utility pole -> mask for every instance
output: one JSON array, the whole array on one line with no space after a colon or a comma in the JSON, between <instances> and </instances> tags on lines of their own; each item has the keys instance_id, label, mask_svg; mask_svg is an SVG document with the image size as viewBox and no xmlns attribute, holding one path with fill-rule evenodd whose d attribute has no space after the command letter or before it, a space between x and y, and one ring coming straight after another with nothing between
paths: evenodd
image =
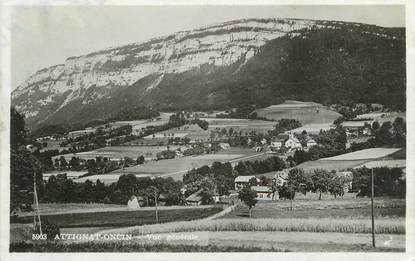
<instances>
[{"instance_id":1,"label":"utility pole","mask_svg":"<svg viewBox=\"0 0 415 261\"><path fill-rule=\"evenodd\" d=\"M371 172L371 215L372 233L372 246L375 247L375 231L374 214L374 172L372 167Z\"/></svg>"},{"instance_id":2,"label":"utility pole","mask_svg":"<svg viewBox=\"0 0 415 261\"><path fill-rule=\"evenodd\" d=\"M290 187L290 211L293 211L293 189L291 184Z\"/></svg>"},{"instance_id":3,"label":"utility pole","mask_svg":"<svg viewBox=\"0 0 415 261\"><path fill-rule=\"evenodd\" d=\"M42 235L42 227L40 215L38 200L36 185L36 173L34 173L34 204L35 208L34 215L34 230L36 230L37 223L36 219L36 215L38 219L39 231L40 235Z\"/></svg>"},{"instance_id":4,"label":"utility pole","mask_svg":"<svg viewBox=\"0 0 415 261\"><path fill-rule=\"evenodd\" d=\"M156 219L156 223L160 222L159 221L158 216L157 201L157 192L158 191L154 190L155 204L155 209Z\"/></svg>"}]
</instances>

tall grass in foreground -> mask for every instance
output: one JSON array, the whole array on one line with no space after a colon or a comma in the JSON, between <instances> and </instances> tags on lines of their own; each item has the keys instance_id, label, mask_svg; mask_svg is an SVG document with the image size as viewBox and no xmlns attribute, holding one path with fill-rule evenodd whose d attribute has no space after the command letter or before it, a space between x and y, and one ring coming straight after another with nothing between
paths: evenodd
<instances>
[{"instance_id":1,"label":"tall grass in foreground","mask_svg":"<svg viewBox=\"0 0 415 261\"><path fill-rule=\"evenodd\" d=\"M142 235L154 233L184 232L201 231L274 231L297 232L329 232L352 233L371 233L371 219L332 219L324 218L320 219L312 218L306 219L232 219L210 220L202 220L183 222L178 222L154 225L147 225L136 227L127 228L121 232L129 233L136 235ZM405 234L405 219L377 219L375 223L375 232L382 234ZM122 230L117 230L119 233Z\"/></svg>"}]
</instances>

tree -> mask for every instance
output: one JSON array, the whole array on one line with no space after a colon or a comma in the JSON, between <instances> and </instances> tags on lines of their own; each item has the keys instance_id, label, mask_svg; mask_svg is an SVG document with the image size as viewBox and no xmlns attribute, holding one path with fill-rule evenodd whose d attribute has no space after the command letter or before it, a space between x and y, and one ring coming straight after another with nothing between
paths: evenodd
<instances>
[{"instance_id":1,"label":"tree","mask_svg":"<svg viewBox=\"0 0 415 261\"><path fill-rule=\"evenodd\" d=\"M346 182L347 182L345 178L340 176L334 176L331 180L329 186L328 192L330 192L330 194L334 195L335 199L337 196L341 196L341 198L344 194L344 189Z\"/></svg>"},{"instance_id":2,"label":"tree","mask_svg":"<svg viewBox=\"0 0 415 261\"><path fill-rule=\"evenodd\" d=\"M322 193L326 193L330 190L331 181L333 177L332 173L328 172L327 170L321 169L315 169L313 175L311 176L312 184L313 184L312 189L313 192L318 192L319 194L319 200L321 200Z\"/></svg>"},{"instance_id":3,"label":"tree","mask_svg":"<svg viewBox=\"0 0 415 261\"><path fill-rule=\"evenodd\" d=\"M397 117L394 121L392 125L393 126L394 142L396 145L401 146L406 146L406 124L403 118L399 117Z\"/></svg>"},{"instance_id":4,"label":"tree","mask_svg":"<svg viewBox=\"0 0 415 261\"><path fill-rule=\"evenodd\" d=\"M72 157L70 161L69 162L69 166L71 170L80 170L80 159L77 157Z\"/></svg>"},{"instance_id":5,"label":"tree","mask_svg":"<svg viewBox=\"0 0 415 261\"><path fill-rule=\"evenodd\" d=\"M132 195L134 194L134 189L136 189L137 185L137 177L133 174L129 174L125 175L121 175L118 180L117 183L117 189L120 191L121 195L121 199L123 204L126 204L131 196Z\"/></svg>"},{"instance_id":6,"label":"tree","mask_svg":"<svg viewBox=\"0 0 415 261\"><path fill-rule=\"evenodd\" d=\"M11 109L10 150L10 214L17 210L30 211L33 198L34 179L35 181L36 179L38 196L41 197L43 193L43 186L42 170L40 162L24 147L27 133L26 134L24 117L20 114L12 107Z\"/></svg>"},{"instance_id":7,"label":"tree","mask_svg":"<svg viewBox=\"0 0 415 261\"><path fill-rule=\"evenodd\" d=\"M305 189L308 183L307 179L305 176L304 170L301 168L293 168L288 172L287 183L287 187L290 194L291 204L291 210L292 208L292 202L295 196L295 193Z\"/></svg>"},{"instance_id":8,"label":"tree","mask_svg":"<svg viewBox=\"0 0 415 261\"><path fill-rule=\"evenodd\" d=\"M201 198L201 203L204 205L215 203L214 202L213 196L215 195L215 187L214 182L210 179L205 179L201 185L201 190L200 194Z\"/></svg>"},{"instance_id":9,"label":"tree","mask_svg":"<svg viewBox=\"0 0 415 261\"><path fill-rule=\"evenodd\" d=\"M228 161L227 163L214 162L211 167L211 171L216 185L217 191L219 195L229 195L229 190L232 190L234 186L234 173L231 165Z\"/></svg>"},{"instance_id":10,"label":"tree","mask_svg":"<svg viewBox=\"0 0 415 261\"><path fill-rule=\"evenodd\" d=\"M377 145L382 145L391 144L393 140L393 134L392 125L390 121L386 121L388 122L384 122L375 134L376 141Z\"/></svg>"},{"instance_id":11,"label":"tree","mask_svg":"<svg viewBox=\"0 0 415 261\"><path fill-rule=\"evenodd\" d=\"M252 168L249 167L249 164L247 167L247 163L243 161L240 161L235 167L235 171L241 176L251 175L253 172Z\"/></svg>"},{"instance_id":12,"label":"tree","mask_svg":"<svg viewBox=\"0 0 415 261\"><path fill-rule=\"evenodd\" d=\"M145 159L143 155L142 155L138 157L136 161L137 164L139 165L144 163L145 161Z\"/></svg>"},{"instance_id":13,"label":"tree","mask_svg":"<svg viewBox=\"0 0 415 261\"><path fill-rule=\"evenodd\" d=\"M265 186L269 183L269 179L263 175L262 175L259 177L260 181L260 185Z\"/></svg>"},{"instance_id":14,"label":"tree","mask_svg":"<svg viewBox=\"0 0 415 261\"><path fill-rule=\"evenodd\" d=\"M62 155L59 159L59 164L61 169L66 169L68 165L68 164L65 157L63 156Z\"/></svg>"},{"instance_id":15,"label":"tree","mask_svg":"<svg viewBox=\"0 0 415 261\"><path fill-rule=\"evenodd\" d=\"M371 126L373 132L377 131L379 129L380 125L378 121L374 121L372 124L372 128Z\"/></svg>"},{"instance_id":16,"label":"tree","mask_svg":"<svg viewBox=\"0 0 415 261\"><path fill-rule=\"evenodd\" d=\"M239 191L238 198L248 207L249 211L249 217L252 217L252 208L256 205L257 201L256 196L256 192L252 190L251 190L250 186L245 186Z\"/></svg>"},{"instance_id":17,"label":"tree","mask_svg":"<svg viewBox=\"0 0 415 261\"><path fill-rule=\"evenodd\" d=\"M252 177L249 181L248 184L249 182L249 186L257 186L258 184L257 178L256 177Z\"/></svg>"},{"instance_id":18,"label":"tree","mask_svg":"<svg viewBox=\"0 0 415 261\"><path fill-rule=\"evenodd\" d=\"M20 146L25 145L25 141L27 136L27 132L25 128L25 126L24 115L20 114L14 107L11 107L10 124L10 145L11 149L16 149Z\"/></svg>"},{"instance_id":19,"label":"tree","mask_svg":"<svg viewBox=\"0 0 415 261\"><path fill-rule=\"evenodd\" d=\"M301 123L298 120L294 119L288 119L282 118L284 119L280 119L271 132L270 130L270 134L273 135L277 135L286 131L294 129L301 127Z\"/></svg>"},{"instance_id":20,"label":"tree","mask_svg":"<svg viewBox=\"0 0 415 261\"><path fill-rule=\"evenodd\" d=\"M303 150L297 150L294 152L293 159L297 165L307 161L311 160L311 156L310 153Z\"/></svg>"}]
</instances>

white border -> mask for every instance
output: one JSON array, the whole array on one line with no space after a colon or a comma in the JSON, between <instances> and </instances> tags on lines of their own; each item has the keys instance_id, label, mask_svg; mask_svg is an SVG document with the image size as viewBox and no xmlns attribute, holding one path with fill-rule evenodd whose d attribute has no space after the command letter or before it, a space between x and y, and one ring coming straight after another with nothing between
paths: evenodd
<instances>
[{"instance_id":1,"label":"white border","mask_svg":"<svg viewBox=\"0 0 415 261\"><path fill-rule=\"evenodd\" d=\"M40 1L29 0L4 0L1 9L0 17L1 35L1 52L0 125L0 189L0 207L1 213L0 240L0 260L27 260L35 258L59 258L59 261L79 259L115 260L130 260L135 257L144 260L193 260L197 258L201 260L225 259L229 261L234 260L257 260L261 259L268 260L272 259L291 260L334 260L338 261L363 260L415 260L415 170L415 162L411 161L411 155L415 155L414 129L415 125L415 108L414 104L415 92L414 66L415 56L415 1L407 0L337 0L264 0L260 1L246 0L146 0L47 0ZM11 86L10 45L10 7L18 5L109 5L238 5L400 5L406 5L407 67L407 124L408 128L407 153L407 182L406 253L272 253L266 252L252 253L110 253L8 253L9 243L9 156L9 115Z\"/></svg>"}]
</instances>

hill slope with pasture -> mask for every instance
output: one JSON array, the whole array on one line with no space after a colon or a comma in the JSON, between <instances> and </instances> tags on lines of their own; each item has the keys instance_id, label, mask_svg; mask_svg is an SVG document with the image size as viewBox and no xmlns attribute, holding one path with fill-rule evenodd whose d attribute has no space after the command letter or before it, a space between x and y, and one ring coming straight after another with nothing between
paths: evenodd
<instances>
[{"instance_id":1,"label":"hill slope with pasture","mask_svg":"<svg viewBox=\"0 0 415 261\"><path fill-rule=\"evenodd\" d=\"M257 109L256 111L259 116L275 120L279 120L283 118L290 119L295 119L301 122L303 125L307 124L334 123L332 122L342 115L336 112L331 110L320 104L312 102L304 102L288 100L283 103L276 105L272 105L262 109Z\"/></svg>"}]
</instances>

